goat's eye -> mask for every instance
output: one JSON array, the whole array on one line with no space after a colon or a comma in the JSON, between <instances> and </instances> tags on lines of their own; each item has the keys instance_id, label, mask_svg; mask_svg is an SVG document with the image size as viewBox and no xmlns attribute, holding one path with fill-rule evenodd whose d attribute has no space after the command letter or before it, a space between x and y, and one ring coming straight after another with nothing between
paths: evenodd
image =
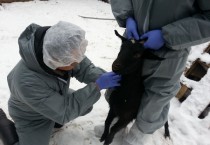
<instances>
[{"instance_id":1,"label":"goat's eye","mask_svg":"<svg viewBox=\"0 0 210 145\"><path fill-rule=\"evenodd\" d=\"M142 55L139 53L136 54L132 57L136 58L140 58Z\"/></svg>"}]
</instances>

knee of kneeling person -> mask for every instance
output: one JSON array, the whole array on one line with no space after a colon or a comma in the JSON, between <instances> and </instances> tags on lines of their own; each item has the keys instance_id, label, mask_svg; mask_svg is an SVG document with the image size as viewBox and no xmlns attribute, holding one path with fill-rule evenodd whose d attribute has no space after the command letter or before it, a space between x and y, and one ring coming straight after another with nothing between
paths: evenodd
<instances>
[{"instance_id":1,"label":"knee of kneeling person","mask_svg":"<svg viewBox=\"0 0 210 145\"><path fill-rule=\"evenodd\" d=\"M85 112L80 115L83 116L84 116L91 112L93 108L93 106L89 108L85 111Z\"/></svg>"}]
</instances>

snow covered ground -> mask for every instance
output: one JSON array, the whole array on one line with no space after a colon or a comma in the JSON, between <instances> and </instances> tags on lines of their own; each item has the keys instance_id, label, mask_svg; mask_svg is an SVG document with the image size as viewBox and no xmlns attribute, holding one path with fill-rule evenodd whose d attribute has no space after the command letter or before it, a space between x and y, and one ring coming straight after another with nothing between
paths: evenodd
<instances>
[{"instance_id":1,"label":"snow covered ground","mask_svg":"<svg viewBox=\"0 0 210 145\"><path fill-rule=\"evenodd\" d=\"M111 11L110 5L96 0L52 0L48 1L36 1L21 3L3 4L0 8L0 71L1 75L0 80L0 108L3 108L9 117L7 107L7 102L10 95L6 79L7 75L10 71L20 59L17 41L19 34L31 23L35 23L44 26L49 25L53 25L61 20L71 22L78 25L87 31L86 35L89 42L86 54L93 62L97 66L101 67L108 71L111 71L111 64L119 51L120 41L114 34L114 29L117 29L121 33L123 33L123 29L119 28L115 20L108 21L85 19L78 16L79 15L91 16L107 18L113 18ZM171 102L171 107L169 117L169 122L171 134L171 140L166 140L163 136L164 130L162 128L154 133L146 144L149 145L210 145L210 114L204 119L199 119L198 116L210 102L210 69L207 74L198 82L193 81L188 79L183 75L181 79L188 86L194 88L190 96L181 105L175 97ZM52 134L50 145L100 145L99 138L96 137L94 131L94 126L103 124L109 110L108 105L104 98L104 92L102 92L101 99L95 104L92 112L86 116L77 119L70 122L58 131ZM188 67L197 57L204 61L210 63L210 55L201 53L208 44L203 44L198 46L193 47L193 50L188 59ZM71 88L76 89L83 87L85 85L79 83L75 80L72 80L71 84ZM120 145L122 136L118 136L113 143L113 145Z\"/></svg>"}]
</instances>

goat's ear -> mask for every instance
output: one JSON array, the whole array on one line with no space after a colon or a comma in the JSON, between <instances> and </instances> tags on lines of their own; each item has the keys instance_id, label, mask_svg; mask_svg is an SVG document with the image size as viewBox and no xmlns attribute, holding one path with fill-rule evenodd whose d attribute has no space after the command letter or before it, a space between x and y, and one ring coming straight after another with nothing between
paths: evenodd
<instances>
[{"instance_id":1,"label":"goat's ear","mask_svg":"<svg viewBox=\"0 0 210 145\"><path fill-rule=\"evenodd\" d=\"M123 42L127 40L126 38L119 34L117 30L115 30L115 35L119 37L122 41Z\"/></svg>"}]
</instances>

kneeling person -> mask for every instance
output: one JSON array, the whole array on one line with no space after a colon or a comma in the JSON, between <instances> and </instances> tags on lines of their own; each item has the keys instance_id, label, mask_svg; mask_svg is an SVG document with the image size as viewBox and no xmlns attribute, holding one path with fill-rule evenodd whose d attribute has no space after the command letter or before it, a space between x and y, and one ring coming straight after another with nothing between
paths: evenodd
<instances>
[{"instance_id":1,"label":"kneeling person","mask_svg":"<svg viewBox=\"0 0 210 145\"><path fill-rule=\"evenodd\" d=\"M73 24L62 21L51 27L42 27L36 24L32 24L26 28L26 30L19 36L19 44L21 59L13 69L8 76L8 82L11 94L8 104L10 115L14 121L19 141L17 140L16 144L21 145L48 145L49 143L50 135L56 123L63 125L64 124L78 117L86 114L91 111L93 104L97 102L101 95L100 90L117 86L119 85L120 76L112 72L106 73L103 69L94 66L88 58L84 55L87 44L87 40L85 38L85 31ZM85 87L75 91L69 88L70 80L71 77L75 77L79 81L87 84Z\"/></svg>"}]
</instances>

